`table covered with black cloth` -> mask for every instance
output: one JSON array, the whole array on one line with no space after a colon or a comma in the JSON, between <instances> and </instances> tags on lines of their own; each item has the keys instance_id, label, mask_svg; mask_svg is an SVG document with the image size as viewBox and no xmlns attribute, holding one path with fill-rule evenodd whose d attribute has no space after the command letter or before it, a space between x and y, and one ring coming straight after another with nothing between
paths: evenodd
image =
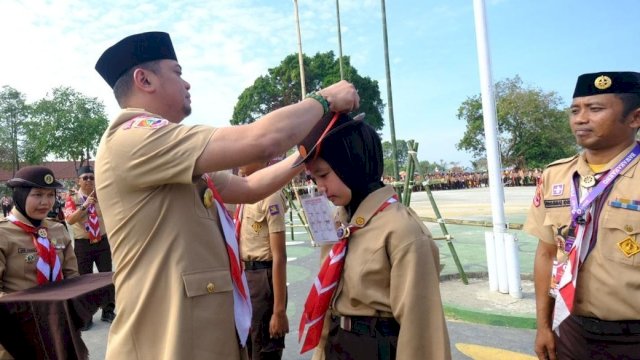
<instances>
[{"instance_id":1,"label":"table covered with black cloth","mask_svg":"<svg viewBox=\"0 0 640 360\"><path fill-rule=\"evenodd\" d=\"M0 343L15 359L88 359L88 350L82 339L79 329L86 325L100 306L105 305L114 297L114 288L111 271L84 275L54 283L47 284L8 294L0 298Z\"/></svg>"}]
</instances>

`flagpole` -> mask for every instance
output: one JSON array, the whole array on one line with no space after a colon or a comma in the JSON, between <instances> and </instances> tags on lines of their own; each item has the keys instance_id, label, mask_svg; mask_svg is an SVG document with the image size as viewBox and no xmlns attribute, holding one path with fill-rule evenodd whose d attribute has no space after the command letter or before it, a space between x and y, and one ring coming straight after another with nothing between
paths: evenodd
<instances>
[{"instance_id":1,"label":"flagpole","mask_svg":"<svg viewBox=\"0 0 640 360\"><path fill-rule=\"evenodd\" d=\"M393 174L395 182L399 180L398 159L397 152L395 131L393 107L392 92L389 60L388 41L387 30L386 15L385 0L381 0L382 19L383 31L383 37L385 60L387 91L390 133L391 139L393 162Z\"/></svg>"},{"instance_id":2,"label":"flagpole","mask_svg":"<svg viewBox=\"0 0 640 360\"><path fill-rule=\"evenodd\" d=\"M293 0L295 13L297 33L298 43L298 55L300 76L301 92L301 99L303 99L306 95L305 74L304 69L304 64L302 48L301 36L299 16L298 9L298 4L297 0Z\"/></svg>"},{"instance_id":3,"label":"flagpole","mask_svg":"<svg viewBox=\"0 0 640 360\"><path fill-rule=\"evenodd\" d=\"M478 61L480 76L482 104L488 169L490 195L492 208L493 226L493 233L486 232L485 236L490 290L505 293L509 293L516 298L522 298L522 292L520 286L520 279L519 264L517 256L517 245L513 234L506 234L506 223L504 209L504 191L501 176L501 161L499 148L495 101L491 71L491 63L484 0L473 0Z\"/></svg>"},{"instance_id":4,"label":"flagpole","mask_svg":"<svg viewBox=\"0 0 640 360\"><path fill-rule=\"evenodd\" d=\"M340 15L339 4L339 0L336 0L336 4L337 24L338 35L339 55L339 60L340 80L344 80L343 66L342 57L342 49L341 28Z\"/></svg>"}]
</instances>

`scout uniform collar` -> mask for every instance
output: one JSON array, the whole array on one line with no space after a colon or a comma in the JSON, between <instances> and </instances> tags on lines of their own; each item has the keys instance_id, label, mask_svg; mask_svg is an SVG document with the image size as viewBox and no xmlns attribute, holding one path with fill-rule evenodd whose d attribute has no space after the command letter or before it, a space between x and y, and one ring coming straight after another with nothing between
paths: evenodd
<instances>
[{"instance_id":1,"label":"scout uniform collar","mask_svg":"<svg viewBox=\"0 0 640 360\"><path fill-rule=\"evenodd\" d=\"M31 226L36 227L29 219L18 210L14 207L11 211L10 214L14 216L17 220L21 222ZM45 227L48 225L46 219L43 219L40 225L40 226Z\"/></svg>"},{"instance_id":2,"label":"scout uniform collar","mask_svg":"<svg viewBox=\"0 0 640 360\"><path fill-rule=\"evenodd\" d=\"M581 177L589 176L593 176L594 174L586 160L584 152L579 155L577 159L576 170ZM635 142L620 152L617 156L607 163L603 170L605 172L610 169L621 161L633 148L637 142ZM621 172L619 176L623 176L628 178L633 177L636 167L632 165L640 160L636 158Z\"/></svg>"},{"instance_id":3,"label":"scout uniform collar","mask_svg":"<svg viewBox=\"0 0 640 360\"><path fill-rule=\"evenodd\" d=\"M388 200L388 199L396 193L391 186L385 186L369 194L362 202L351 218L348 226L352 226L360 228L364 227L377 212L381 204Z\"/></svg>"}]
</instances>

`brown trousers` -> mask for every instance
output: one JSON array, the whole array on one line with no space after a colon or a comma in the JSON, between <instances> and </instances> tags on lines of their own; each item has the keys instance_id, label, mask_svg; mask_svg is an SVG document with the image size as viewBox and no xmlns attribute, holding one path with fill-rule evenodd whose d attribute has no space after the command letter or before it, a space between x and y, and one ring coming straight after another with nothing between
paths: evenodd
<instances>
[{"instance_id":1,"label":"brown trousers","mask_svg":"<svg viewBox=\"0 0 640 360\"><path fill-rule=\"evenodd\" d=\"M391 325L387 322L376 323L374 318L364 318L363 316L364 321L356 321L352 322L352 329L348 331L340 327L340 317L332 317L327 340L325 347L326 360L357 360L361 359L374 360L396 360L399 326L395 322Z\"/></svg>"},{"instance_id":2,"label":"brown trousers","mask_svg":"<svg viewBox=\"0 0 640 360\"><path fill-rule=\"evenodd\" d=\"M559 327L560 336L555 335L556 341L556 348L558 359L562 360L569 359L582 360L586 359L593 360L608 360L613 359L636 360L640 360L640 334L625 333L612 335L602 331L593 332L588 330L573 316L569 316Z\"/></svg>"},{"instance_id":3,"label":"brown trousers","mask_svg":"<svg viewBox=\"0 0 640 360\"><path fill-rule=\"evenodd\" d=\"M247 345L250 359L255 360L274 360L281 359L283 350L285 346L285 338L271 338L269 331L270 320L273 313L274 299L271 269L260 269L258 270L246 270L245 272L250 292L253 312L252 315L250 338Z\"/></svg>"}]
</instances>

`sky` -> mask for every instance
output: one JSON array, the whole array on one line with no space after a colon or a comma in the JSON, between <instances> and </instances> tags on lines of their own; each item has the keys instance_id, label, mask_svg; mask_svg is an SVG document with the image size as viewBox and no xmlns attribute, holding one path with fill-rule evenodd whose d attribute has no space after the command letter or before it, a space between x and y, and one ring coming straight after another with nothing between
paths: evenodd
<instances>
[{"instance_id":1,"label":"sky","mask_svg":"<svg viewBox=\"0 0 640 360\"><path fill-rule=\"evenodd\" d=\"M0 8L0 86L9 85L26 95L28 103L47 96L55 86L69 86L104 103L110 119L120 111L110 89L94 69L95 63L105 49L126 36L144 31L165 31L170 33L185 78L191 85L192 114L183 123L228 126L239 95L259 77L278 65L288 55L297 53L298 45L293 0L132 1L128 0L32 0L1 0ZM387 0L386 10L395 138L419 142L418 159L471 167L472 154L455 149L465 130L465 122L457 118L457 110L464 100L481 92L472 0ZM525 85L556 93L569 105L577 76L583 73L602 71L640 71L640 37L640 0L485 0L493 82L520 75ZM381 0L339 0L343 53L360 74L378 81L384 104L388 103L383 36ZM318 52L338 51L336 0L298 0L303 52L311 56ZM383 142L391 139L388 108L384 108Z\"/></svg>"}]
</instances>

